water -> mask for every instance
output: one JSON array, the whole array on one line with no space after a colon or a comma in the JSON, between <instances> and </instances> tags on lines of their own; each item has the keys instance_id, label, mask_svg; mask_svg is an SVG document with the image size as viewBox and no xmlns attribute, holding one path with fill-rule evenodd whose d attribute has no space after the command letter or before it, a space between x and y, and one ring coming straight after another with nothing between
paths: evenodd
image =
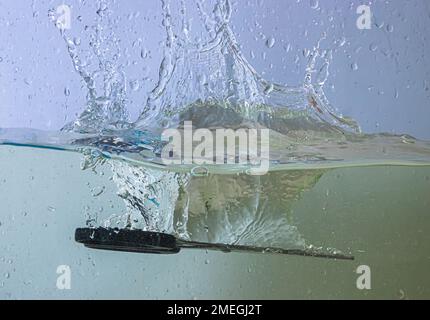
<instances>
[{"instance_id":1,"label":"water","mask_svg":"<svg viewBox=\"0 0 430 320\"><path fill-rule=\"evenodd\" d=\"M201 31L196 40L192 37L186 14L189 7L183 2L172 4L168 0L161 1L165 34L163 58L159 70L159 78L137 118L131 118L128 95L139 88L138 83L129 80L124 70L121 42L113 30L116 23L111 1L99 0L95 22L89 22L90 36L87 46L68 30L60 30L59 41L63 40L77 75L81 78L86 102L84 110L60 131L49 132L30 129L0 128L0 142L3 150L28 158L39 149L50 156L52 150L63 151L54 165L61 167L61 161L70 162L75 156L64 151L78 152L83 155L81 169L104 175L87 193L97 201L115 193L122 202L107 209L86 208L73 213L89 226L132 228L169 233L186 240L280 248L316 248L333 252L341 251L353 254L361 264L373 263L378 272L387 261L388 254L393 260L392 273L415 251L417 264L428 265L426 234L415 221L428 225L425 213L429 205L423 194L427 188L430 163L430 142L418 140L408 134L362 134L359 123L338 113L325 94L334 47L324 31L312 50L306 53L308 64L303 73L303 82L295 86L278 85L264 79L244 57L229 23L233 13L230 1L218 0L210 7L203 1L195 2L202 17ZM162 139L164 129L178 129L183 137L185 121L192 121L194 129L206 128L213 133L217 128L238 129L270 129L269 173L262 175L249 174L256 165L239 163L219 165L164 164L161 153L167 142ZM425 285L404 289L411 284L391 285L375 294L392 298L401 291L401 296L429 296ZM406 229L402 229L400 208L415 215ZM349 280L347 288L337 289L333 286L333 297L339 289L354 297L354 282ZM318 297L323 293L310 285L308 291L299 290L301 295ZM386 225L390 232L380 233L373 229L369 219L374 219L378 226ZM275 38L267 38L268 50L277 45ZM49 213L60 212L57 205L47 205ZM409 237L422 240L407 244L401 240ZM335 269L321 267L324 277ZM380 258L374 254L385 249L387 257ZM233 154L225 153L225 159L236 158L235 148ZM396 198L404 200L398 207L394 206ZM279 289L272 297L286 293ZM393 185L394 181L401 183L397 190ZM341 273L348 267L335 267ZM55 11L50 11L50 17L55 20ZM390 211L395 212L396 219L390 216ZM356 199L367 199L365 204ZM32 147L29 150L15 147Z\"/></svg>"},{"instance_id":2,"label":"water","mask_svg":"<svg viewBox=\"0 0 430 320\"><path fill-rule=\"evenodd\" d=\"M89 250L75 243L73 237L75 228L85 226L84 212L101 217L98 223L103 223L104 218L122 214L124 209L121 198L117 197L118 187L107 178L110 174L109 166L102 166L97 173L80 170L81 158L79 154L2 146L0 150L0 161L2 176L0 180L0 201L7 210L2 212L0 231L0 275L10 273L10 278L0 278L0 297L5 298L106 298L239 299L333 298L376 299L401 299L428 298L430 285L428 275L430 264L429 253L429 203L430 172L429 168L394 167L343 168L328 170L310 190L304 192L290 207L290 215L302 238L314 246L333 247L355 254L355 261L335 261L288 256L249 254L228 254L200 251L184 251L178 255L166 256L116 253ZM70 265L72 272L72 291L62 291L55 289L57 265ZM372 290L359 291L356 287L356 269L361 265L369 265L372 271ZM106 186L105 192L96 198L90 191L97 186ZM48 210L49 206L57 208L54 214Z\"/></svg>"}]
</instances>

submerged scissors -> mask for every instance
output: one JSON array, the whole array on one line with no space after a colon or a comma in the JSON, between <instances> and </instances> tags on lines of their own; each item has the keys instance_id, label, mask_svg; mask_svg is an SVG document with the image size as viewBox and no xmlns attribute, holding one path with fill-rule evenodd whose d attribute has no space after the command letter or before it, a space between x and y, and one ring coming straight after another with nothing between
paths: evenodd
<instances>
[{"instance_id":1,"label":"submerged scissors","mask_svg":"<svg viewBox=\"0 0 430 320\"><path fill-rule=\"evenodd\" d=\"M89 248L95 249L116 251L161 254L174 254L179 253L181 249L197 249L212 250L224 252L248 252L291 255L342 260L354 260L353 256L337 253L331 253L310 249L288 249L235 245L208 243L189 241L179 239L172 235L163 233L126 229L108 229L100 227L96 229L90 228L80 228L75 231L75 240Z\"/></svg>"}]
</instances>

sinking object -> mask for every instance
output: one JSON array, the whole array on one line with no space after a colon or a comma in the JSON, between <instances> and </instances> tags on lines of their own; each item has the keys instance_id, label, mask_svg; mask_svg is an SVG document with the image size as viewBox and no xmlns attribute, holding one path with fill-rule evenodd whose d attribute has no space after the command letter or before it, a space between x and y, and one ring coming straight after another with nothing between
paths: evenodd
<instances>
[{"instance_id":1,"label":"sinking object","mask_svg":"<svg viewBox=\"0 0 430 320\"><path fill-rule=\"evenodd\" d=\"M279 254L340 260L354 260L353 256L340 253L333 253L310 249L287 249L236 245L209 243L190 241L179 239L172 235L164 233L146 231L129 229L119 229L101 228L78 228L75 232L75 241L83 244L87 247L93 249L116 251L140 253L165 254L174 254L179 253L181 249L194 249L211 250L225 252L249 252L271 254Z\"/></svg>"}]
</instances>

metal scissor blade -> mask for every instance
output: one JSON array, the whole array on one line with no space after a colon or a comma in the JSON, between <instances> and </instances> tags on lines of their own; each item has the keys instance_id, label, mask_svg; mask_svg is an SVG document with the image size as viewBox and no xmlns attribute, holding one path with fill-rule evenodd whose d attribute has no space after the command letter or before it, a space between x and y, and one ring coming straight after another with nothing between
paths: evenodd
<instances>
[{"instance_id":1,"label":"metal scissor blade","mask_svg":"<svg viewBox=\"0 0 430 320\"><path fill-rule=\"evenodd\" d=\"M300 256L309 257L330 259L345 260L354 260L354 256L341 253L336 253L326 252L321 250L305 249L288 249L269 247L261 247L251 246L235 245L208 243L178 240L178 247L186 249L199 249L220 251L229 253L230 252L250 252L268 254L278 254Z\"/></svg>"}]
</instances>

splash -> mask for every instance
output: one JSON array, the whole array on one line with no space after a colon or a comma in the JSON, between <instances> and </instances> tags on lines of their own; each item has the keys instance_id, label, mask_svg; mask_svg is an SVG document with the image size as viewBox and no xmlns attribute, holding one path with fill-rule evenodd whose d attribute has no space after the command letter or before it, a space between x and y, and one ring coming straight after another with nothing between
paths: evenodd
<instances>
[{"instance_id":1,"label":"splash","mask_svg":"<svg viewBox=\"0 0 430 320\"><path fill-rule=\"evenodd\" d=\"M289 115L303 111L312 118L308 124L325 123L324 118L347 128L347 122L330 110L322 90L323 80L317 88L312 83L312 75L315 71L316 61L321 55L319 45L315 48L310 60L304 85L296 88L283 87L266 82L244 58L229 26L231 7L229 1L217 1L212 18L208 16L201 1L197 2L198 9L204 19L204 25L210 39L204 44L191 42L187 32L185 5L182 1L182 34L177 34L173 31L169 2L162 0L163 22L166 31L165 52L160 67L158 83L149 96L146 107L135 123L129 124L134 130L156 132L163 128L179 127L185 120L192 120L197 127L210 128L216 126L243 126L254 127L263 123L278 109L288 109ZM292 183L282 207L285 212L281 214L269 204L274 203L260 187L263 183L261 178L251 178L247 176L228 178L220 176L202 180L192 179L190 175L159 171L131 165L125 162L111 161L114 180L119 188L118 195L124 199L128 212L124 222L125 226L147 230L174 233L181 238L213 242L249 245L303 246L305 242L286 216L288 204L304 190L302 179L319 176L319 172L298 174L300 179L295 179L294 174L290 174L287 181ZM100 63L100 69L93 74L103 74L104 83L109 82L100 98L90 85L88 107L78 119L63 129L72 131L90 132L99 130L120 123L122 130L125 111L123 90L116 91L111 88L123 88L124 76L110 63ZM76 70L80 71L80 64L70 39L63 35ZM96 57L101 61L111 61L100 53L100 40L93 47ZM97 21L96 34L98 39L103 39L101 21ZM227 193L222 190L231 183L238 188ZM97 127L90 127L97 119L93 116L105 118ZM330 54L325 51L322 55L328 68ZM312 106L321 114L315 117L313 108L305 109L312 101ZM214 194L210 189L212 184L219 187ZM212 198L205 199L207 193L212 194ZM114 41L107 39L107 44L111 45ZM120 82L115 76L120 73Z\"/></svg>"},{"instance_id":2,"label":"splash","mask_svg":"<svg viewBox=\"0 0 430 320\"><path fill-rule=\"evenodd\" d=\"M203 2L199 0L196 4L202 17L207 37L194 42L190 41L185 2L181 1L182 26L179 33L173 30L169 1L162 1L163 17L162 23L166 34L164 54L160 67L158 83L150 94L143 111L135 122L129 122L126 102L127 92L127 78L120 63L121 51L113 26L112 13L109 8L109 0L99 1L96 23L92 28L93 33L90 39L91 54L89 60L83 60L80 56L76 40L68 36L66 30L61 32L75 69L82 79L88 91L86 108L77 119L65 126L62 130L86 133L94 133L112 130L132 129L158 132L163 128L178 126L182 115L189 109L209 105L233 111L244 120L257 124L267 125L268 118L281 119L295 117L306 118L308 123L315 127L325 125L327 130L359 131L358 125L352 120L337 114L330 105L324 93L323 88L328 76L328 70L332 56L331 50L321 50L321 43L325 38L324 34L313 49L305 73L303 85L295 87L283 86L271 83L260 76L242 54L230 25L232 10L230 1L222 0L217 1L211 17L205 12ZM89 66L95 66L92 71Z\"/></svg>"},{"instance_id":3,"label":"splash","mask_svg":"<svg viewBox=\"0 0 430 320\"><path fill-rule=\"evenodd\" d=\"M79 52L80 41L67 35L66 30L61 29L61 36L66 44L68 53L70 57L75 70L81 78L87 90L86 100L87 100L85 109L76 120L66 125L62 131L67 131L83 133L97 133L109 129L117 130L126 128L130 126L126 102L126 85L127 79L119 62L121 55L121 49L119 45L120 39L116 37L113 27L112 13L108 5L110 1L100 0L98 4L96 23L91 27L92 31L90 38L89 46L91 49L91 54L87 52L88 58L86 59L82 58ZM48 15L56 22L54 10L51 10Z\"/></svg>"},{"instance_id":4,"label":"splash","mask_svg":"<svg viewBox=\"0 0 430 320\"><path fill-rule=\"evenodd\" d=\"M278 120L294 117L307 118L307 122L314 127L324 124L332 130L359 131L358 125L352 120L336 114L325 95L323 89L328 76L328 69L332 56L330 50L321 50L320 44L325 38L324 34L310 55L303 85L296 87L288 87L271 83L260 76L242 54L233 32L230 27L230 20L232 12L230 1L217 1L212 18L204 11L202 1L196 1L209 39L198 39L198 43L193 43L188 36L185 13L185 9L181 10L182 16L182 34L174 33L172 28L170 8L167 1L162 1L164 14L163 24L166 29L166 43L165 56L161 64L159 82L149 97L146 108L134 124L136 128L144 129L156 127L164 128L178 126L184 119L183 115L188 110L193 110L187 115L189 120L194 120L199 107L212 106L205 109L205 121L201 123L197 122L196 126L208 127L215 125L212 119L220 116L220 108L230 111L240 118L242 122L247 121L256 126L260 124L267 125L268 118L272 118L275 113Z\"/></svg>"},{"instance_id":5,"label":"splash","mask_svg":"<svg viewBox=\"0 0 430 320\"><path fill-rule=\"evenodd\" d=\"M322 49L327 37L323 34L310 53L302 84L294 87L275 84L264 79L244 57L230 25L233 9L229 0L217 0L212 10L201 0L195 2L204 30L203 37L192 40L185 1L179 1L179 15L172 15L171 4L168 0L161 0L165 35L163 56L159 70L159 78L137 119L131 120L129 115L127 77L121 62L120 38L115 35L115 16L111 9L111 0L98 0L95 24L90 27L91 33L88 51L83 51L78 41L62 29L61 34L76 73L80 76L86 89L86 105L84 111L73 121L64 126L61 133L52 133L6 129L0 130L0 142L9 144L56 148L83 152L85 156L84 168L94 168L100 165L110 165L120 198L124 199L127 213L106 220L105 224L174 234L183 239L245 245L302 247L307 244L296 228L289 209L305 190L310 189L329 168L356 165L430 165L430 144L406 135L362 135L359 125L353 120L338 113L330 104L324 92L332 59L332 49ZM207 167L203 176L196 175L196 167L183 165L165 166L159 158L164 143L159 136L165 128L180 128L185 121L192 121L196 128L270 128L270 174L260 177L246 175L248 167L242 165ZM172 23L175 17L180 23Z\"/></svg>"}]
</instances>

